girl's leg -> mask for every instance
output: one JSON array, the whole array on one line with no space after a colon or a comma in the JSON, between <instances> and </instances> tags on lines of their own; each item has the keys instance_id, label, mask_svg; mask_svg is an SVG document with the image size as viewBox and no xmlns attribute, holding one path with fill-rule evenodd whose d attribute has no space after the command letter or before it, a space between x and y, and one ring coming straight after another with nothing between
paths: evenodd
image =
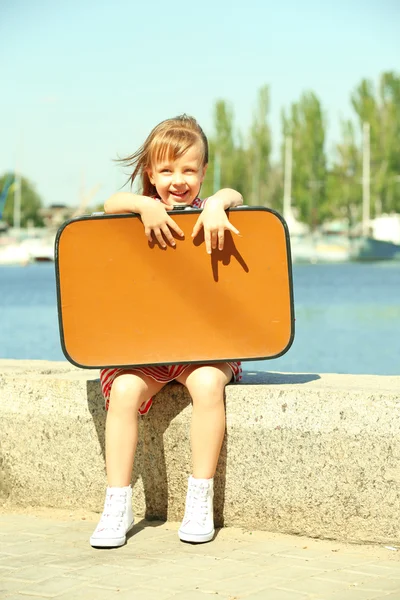
<instances>
[{"instance_id":1,"label":"girl's leg","mask_svg":"<svg viewBox=\"0 0 400 600\"><path fill-rule=\"evenodd\" d=\"M127 532L133 527L134 521L132 509L132 490L130 484L138 434L138 410L141 404L159 391L165 385L139 373L131 372L124 372L115 379L112 385L106 425L106 464L108 483L103 512L96 528L90 539L92 547L112 548L125 544Z\"/></svg>"},{"instance_id":2,"label":"girl's leg","mask_svg":"<svg viewBox=\"0 0 400 600\"><path fill-rule=\"evenodd\" d=\"M121 374L115 378L111 390L109 406L106 423L106 468L109 487L124 487L130 484L134 459L138 438L138 410L142 403L160 391L165 384L139 373L130 372Z\"/></svg>"},{"instance_id":3,"label":"girl's leg","mask_svg":"<svg viewBox=\"0 0 400 600\"><path fill-rule=\"evenodd\" d=\"M193 404L191 435L193 474L189 479L184 518L178 533L180 540L189 542L200 543L212 540L214 533L213 504L213 480L225 432L224 390L226 385L232 378L231 368L226 364L194 366L186 370L177 380L186 386L192 396Z\"/></svg>"},{"instance_id":4,"label":"girl's leg","mask_svg":"<svg viewBox=\"0 0 400 600\"><path fill-rule=\"evenodd\" d=\"M191 439L193 474L196 479L210 479L214 476L225 432L224 388L232 378L232 371L226 363L216 365L194 366L187 369L177 380L186 386L193 400L193 408L191 430Z\"/></svg>"}]
</instances>

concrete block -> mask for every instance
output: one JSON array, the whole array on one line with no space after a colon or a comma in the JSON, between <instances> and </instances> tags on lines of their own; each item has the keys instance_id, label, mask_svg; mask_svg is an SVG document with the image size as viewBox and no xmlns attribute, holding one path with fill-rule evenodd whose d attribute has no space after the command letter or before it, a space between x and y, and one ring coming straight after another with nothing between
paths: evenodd
<instances>
[{"instance_id":1,"label":"concrete block","mask_svg":"<svg viewBox=\"0 0 400 600\"><path fill-rule=\"evenodd\" d=\"M400 377L362 376L321 374L246 373L242 385L228 385L226 395L227 430L215 480L215 515L217 524L352 541L400 543ZM5 505L63 507L101 511L106 483L104 453L105 412L97 371L80 370L64 362L2 360L0 364L0 500ZM132 479L135 513L149 518L179 521L183 513L188 475L191 471L189 435L191 412L190 396L180 384L169 384L157 396L149 415L140 419L140 440Z\"/></svg>"}]
</instances>

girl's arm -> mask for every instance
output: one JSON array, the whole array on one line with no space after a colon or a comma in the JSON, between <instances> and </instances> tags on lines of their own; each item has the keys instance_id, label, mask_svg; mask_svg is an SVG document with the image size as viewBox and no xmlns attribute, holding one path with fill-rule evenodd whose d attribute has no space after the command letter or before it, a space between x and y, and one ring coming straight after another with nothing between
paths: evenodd
<instances>
[{"instance_id":1,"label":"girl's arm","mask_svg":"<svg viewBox=\"0 0 400 600\"><path fill-rule=\"evenodd\" d=\"M218 191L207 199L206 206L210 200L214 201L215 198L222 203L224 210L235 207L243 205L243 198L241 194L235 190L229 188L225 188Z\"/></svg>"},{"instance_id":2,"label":"girl's arm","mask_svg":"<svg viewBox=\"0 0 400 600\"><path fill-rule=\"evenodd\" d=\"M198 234L202 227L204 228L204 235L207 254L211 254L212 250L217 248L221 251L224 246L225 230L229 230L239 235L239 232L230 222L225 211L229 209L243 204L243 196L238 192L229 188L225 188L220 190L208 198L202 211L194 227L192 234L193 239Z\"/></svg>"},{"instance_id":3,"label":"girl's arm","mask_svg":"<svg viewBox=\"0 0 400 600\"><path fill-rule=\"evenodd\" d=\"M120 192L111 196L104 204L104 209L107 214L115 214L131 212L140 214L145 231L145 234L149 241L153 241L152 233L162 247L166 247L165 239L173 246L177 245L170 230L174 230L182 238L184 234L177 224L169 215L161 202L156 202L153 198L128 192Z\"/></svg>"},{"instance_id":4,"label":"girl's arm","mask_svg":"<svg viewBox=\"0 0 400 600\"><path fill-rule=\"evenodd\" d=\"M104 209L107 214L113 214L134 212L141 214L142 208L152 201L152 198L128 192L117 192L107 199L104 205Z\"/></svg>"}]
</instances>

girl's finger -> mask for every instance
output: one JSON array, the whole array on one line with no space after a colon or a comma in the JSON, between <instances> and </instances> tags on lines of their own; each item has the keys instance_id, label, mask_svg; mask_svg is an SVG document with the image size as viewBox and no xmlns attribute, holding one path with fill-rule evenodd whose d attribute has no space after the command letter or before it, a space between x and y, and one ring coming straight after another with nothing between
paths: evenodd
<instances>
[{"instance_id":1,"label":"girl's finger","mask_svg":"<svg viewBox=\"0 0 400 600\"><path fill-rule=\"evenodd\" d=\"M229 221L226 227L227 228L233 232L239 235L240 235L239 229L238 231Z\"/></svg>"},{"instance_id":2,"label":"girl's finger","mask_svg":"<svg viewBox=\"0 0 400 600\"><path fill-rule=\"evenodd\" d=\"M192 232L192 238L196 237L203 225L201 218L202 217L199 217L195 224L195 225Z\"/></svg>"},{"instance_id":3,"label":"girl's finger","mask_svg":"<svg viewBox=\"0 0 400 600\"><path fill-rule=\"evenodd\" d=\"M209 230L205 230L204 233L206 249L207 253L210 254L212 253L211 239L211 235Z\"/></svg>"},{"instance_id":4,"label":"girl's finger","mask_svg":"<svg viewBox=\"0 0 400 600\"><path fill-rule=\"evenodd\" d=\"M223 250L224 244L225 231L224 229L220 229L218 233L218 248L220 251Z\"/></svg>"},{"instance_id":5,"label":"girl's finger","mask_svg":"<svg viewBox=\"0 0 400 600\"><path fill-rule=\"evenodd\" d=\"M178 235L182 237L184 236L184 232L182 231L178 225L173 219L169 217L166 222L169 228L173 229Z\"/></svg>"},{"instance_id":6,"label":"girl's finger","mask_svg":"<svg viewBox=\"0 0 400 600\"><path fill-rule=\"evenodd\" d=\"M161 230L158 228L152 230L159 244L162 248L166 248L166 243L163 237Z\"/></svg>"},{"instance_id":7,"label":"girl's finger","mask_svg":"<svg viewBox=\"0 0 400 600\"><path fill-rule=\"evenodd\" d=\"M175 247L176 245L176 243L171 231L167 225L166 225L162 227L162 232L164 235L166 239L170 244L171 246Z\"/></svg>"},{"instance_id":8,"label":"girl's finger","mask_svg":"<svg viewBox=\"0 0 400 600\"><path fill-rule=\"evenodd\" d=\"M212 249L216 249L217 247L218 233L216 231L212 231L211 234Z\"/></svg>"}]
</instances>

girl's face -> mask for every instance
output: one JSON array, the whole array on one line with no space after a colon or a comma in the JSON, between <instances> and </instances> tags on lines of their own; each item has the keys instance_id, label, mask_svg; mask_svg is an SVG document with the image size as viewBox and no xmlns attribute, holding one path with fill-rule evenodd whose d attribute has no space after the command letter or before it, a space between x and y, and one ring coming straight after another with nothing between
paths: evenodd
<instances>
[{"instance_id":1,"label":"girl's face","mask_svg":"<svg viewBox=\"0 0 400 600\"><path fill-rule=\"evenodd\" d=\"M201 185L205 176L207 165L202 164L202 156L200 143L192 146L187 150L185 154L174 160L166 160L152 165L151 169L148 170L148 175L151 182L156 188L161 200L168 205L188 205L192 203L199 194Z\"/></svg>"}]
</instances>

